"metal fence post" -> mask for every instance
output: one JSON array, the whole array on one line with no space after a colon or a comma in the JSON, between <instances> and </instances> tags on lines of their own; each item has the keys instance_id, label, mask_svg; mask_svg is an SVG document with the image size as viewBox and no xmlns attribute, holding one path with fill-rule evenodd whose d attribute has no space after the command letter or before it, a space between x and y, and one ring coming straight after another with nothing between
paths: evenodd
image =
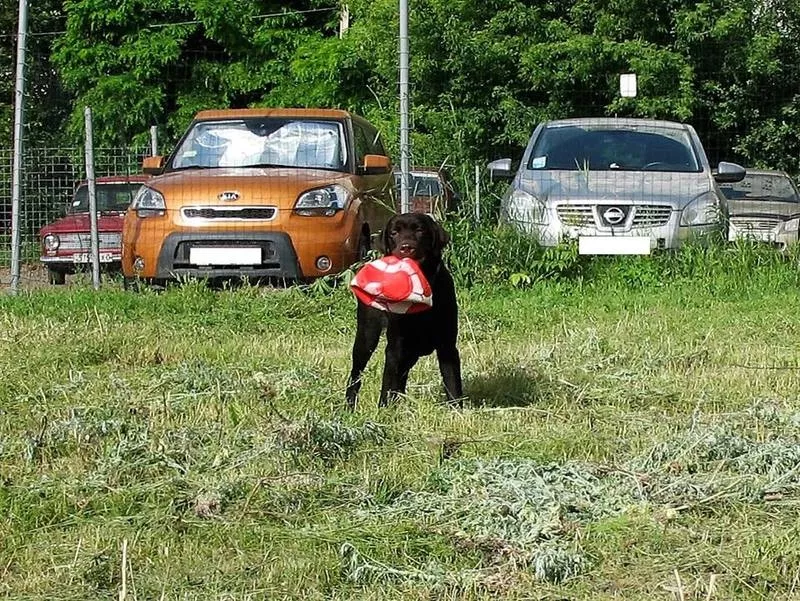
<instances>
[{"instance_id":1,"label":"metal fence post","mask_svg":"<svg viewBox=\"0 0 800 601\"><path fill-rule=\"evenodd\" d=\"M477 163L475 166L475 217L477 222L480 222L481 217L480 206L480 167Z\"/></svg>"},{"instance_id":2,"label":"metal fence post","mask_svg":"<svg viewBox=\"0 0 800 601\"><path fill-rule=\"evenodd\" d=\"M157 126L150 126L151 152L151 156L157 156L157 150L158 146L157 142L158 136L158 131Z\"/></svg>"},{"instance_id":3,"label":"metal fence post","mask_svg":"<svg viewBox=\"0 0 800 601\"><path fill-rule=\"evenodd\" d=\"M12 228L11 279L10 284L12 293L15 294L18 290L20 275L21 236L20 225L20 205L23 143L24 102L25 80L24 76L28 11L27 0L19 0L15 95L14 142L14 149L12 163Z\"/></svg>"},{"instance_id":4,"label":"metal fence post","mask_svg":"<svg viewBox=\"0 0 800 601\"><path fill-rule=\"evenodd\" d=\"M94 159L93 136L91 107L85 107L85 157L89 199L90 230L91 252L92 276L93 286L96 291L100 286L100 269L98 221L96 197L96 184L94 166Z\"/></svg>"},{"instance_id":5,"label":"metal fence post","mask_svg":"<svg viewBox=\"0 0 800 601\"><path fill-rule=\"evenodd\" d=\"M401 213L410 212L410 170L409 159L410 155L409 142L409 49L408 26L408 0L399 0L399 68L400 90L400 145L401 167Z\"/></svg>"}]
</instances>

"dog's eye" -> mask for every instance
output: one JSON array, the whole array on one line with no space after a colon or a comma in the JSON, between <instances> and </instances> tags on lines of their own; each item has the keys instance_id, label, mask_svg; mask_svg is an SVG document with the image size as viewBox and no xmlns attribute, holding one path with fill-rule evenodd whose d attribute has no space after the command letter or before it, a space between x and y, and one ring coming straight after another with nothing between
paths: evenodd
<instances>
[{"instance_id":1,"label":"dog's eye","mask_svg":"<svg viewBox=\"0 0 800 601\"><path fill-rule=\"evenodd\" d=\"M393 237L398 235L398 231L396 230L392 230L390 233L391 237L392 235Z\"/></svg>"}]
</instances>

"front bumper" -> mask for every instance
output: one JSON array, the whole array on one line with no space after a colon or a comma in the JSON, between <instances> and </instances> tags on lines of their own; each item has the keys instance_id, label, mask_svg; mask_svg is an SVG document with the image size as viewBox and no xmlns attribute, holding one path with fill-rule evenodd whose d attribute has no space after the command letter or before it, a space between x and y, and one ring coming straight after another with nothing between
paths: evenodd
<instances>
[{"instance_id":1,"label":"front bumper","mask_svg":"<svg viewBox=\"0 0 800 601\"><path fill-rule=\"evenodd\" d=\"M169 235L164 239L158 256L155 277L165 279L185 277L204 278L227 277L271 278L300 279L302 275L296 252L288 235L282 232L248 233L246 240L237 232L177 232ZM247 264L218 264L200 265L192 262L192 249L216 249L214 248L259 249L260 261Z\"/></svg>"},{"instance_id":2,"label":"front bumper","mask_svg":"<svg viewBox=\"0 0 800 601\"><path fill-rule=\"evenodd\" d=\"M91 257L91 253L83 253L79 253L56 255L44 255L40 256L40 261L46 265L57 269L61 271L73 271L77 268L83 268L92 264ZM110 251L103 249L99 251L99 261L102 266L106 266L112 268L119 268L122 258L121 251L118 249Z\"/></svg>"},{"instance_id":3,"label":"front bumper","mask_svg":"<svg viewBox=\"0 0 800 601\"><path fill-rule=\"evenodd\" d=\"M784 250L798 242L798 231L785 232L780 224L773 229L769 230L749 228L744 225L739 225L731 223L728 232L728 241L733 242L739 240L767 244Z\"/></svg>"},{"instance_id":4,"label":"front bumper","mask_svg":"<svg viewBox=\"0 0 800 601\"><path fill-rule=\"evenodd\" d=\"M691 241L708 242L721 235L724 231L722 223L698 226L680 226L681 210L672 210L667 220L659 225L639 226L629 224L618 227L604 227L584 223L573 225L564 222L559 218L556 209L548 209L547 214L547 223L540 224L506 217L504 221L520 231L533 236L542 246L553 247L566 240L579 240L584 237L600 244L592 244L593 248L602 247L602 239L609 238L609 248L613 248L612 239L628 238L649 239L649 251L658 250L676 249ZM589 254L619 254L613 252L601 252Z\"/></svg>"},{"instance_id":5,"label":"front bumper","mask_svg":"<svg viewBox=\"0 0 800 601\"><path fill-rule=\"evenodd\" d=\"M270 223L239 221L228 223L205 222L185 223L179 211L157 217L140 217L129 214L126 218L123 235L122 268L125 276L152 279L171 279L185 277L204 279L214 278L291 279L304 280L340 272L357 261L360 225L355 213L341 213L332 217L300 217L289 211L280 211Z\"/></svg>"}]
</instances>

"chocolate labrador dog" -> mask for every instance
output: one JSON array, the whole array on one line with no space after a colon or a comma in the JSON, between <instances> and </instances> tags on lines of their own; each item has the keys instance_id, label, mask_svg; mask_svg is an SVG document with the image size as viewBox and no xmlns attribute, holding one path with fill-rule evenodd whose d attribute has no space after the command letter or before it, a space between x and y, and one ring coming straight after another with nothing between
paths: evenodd
<instances>
[{"instance_id":1,"label":"chocolate labrador dog","mask_svg":"<svg viewBox=\"0 0 800 601\"><path fill-rule=\"evenodd\" d=\"M442 252L450 237L441 226L428 215L421 213L407 213L391 217L383 231L383 253L401 258L411 258L418 262L431 287L433 308L416 314L396 314L380 310L357 302L357 330L352 353L352 367L345 396L350 409L355 407L361 385L361 375L378 344L383 328L387 333L387 343L379 406L385 406L399 394L405 393L409 373L420 357L436 352L448 403L461 407L463 394L459 353L457 349L458 313L454 281L442 259Z\"/></svg>"}]
</instances>

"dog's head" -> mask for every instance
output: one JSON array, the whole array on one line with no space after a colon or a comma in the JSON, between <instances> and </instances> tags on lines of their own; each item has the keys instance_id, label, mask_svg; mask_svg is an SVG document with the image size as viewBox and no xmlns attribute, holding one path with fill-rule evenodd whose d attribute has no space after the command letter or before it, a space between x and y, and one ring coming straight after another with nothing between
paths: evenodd
<instances>
[{"instance_id":1,"label":"dog's head","mask_svg":"<svg viewBox=\"0 0 800 601\"><path fill-rule=\"evenodd\" d=\"M449 240L449 235L435 220L425 213L406 213L393 216L384 227L382 240L383 244L383 252L387 255L393 255L398 258L411 258L421 264L431 264L441 260L442 252Z\"/></svg>"}]
</instances>

